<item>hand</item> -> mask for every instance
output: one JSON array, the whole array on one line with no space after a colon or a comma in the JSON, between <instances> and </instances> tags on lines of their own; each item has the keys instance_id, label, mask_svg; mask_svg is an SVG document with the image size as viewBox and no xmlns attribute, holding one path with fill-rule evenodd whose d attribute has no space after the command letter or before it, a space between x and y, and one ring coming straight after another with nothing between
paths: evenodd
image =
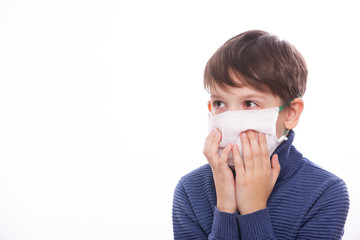
<instances>
[{"instance_id":1,"label":"hand","mask_svg":"<svg viewBox=\"0 0 360 240\"><path fill-rule=\"evenodd\" d=\"M266 208L267 201L273 189L280 172L280 166L278 161L278 157L275 153L272 158L271 165L265 135L257 132L249 130L251 131L244 132L240 135L243 151L244 161L241 160L238 146L235 144L233 147L233 152L236 175L236 199L238 211L243 215L251 213Z\"/></svg>"},{"instance_id":2,"label":"hand","mask_svg":"<svg viewBox=\"0 0 360 240\"><path fill-rule=\"evenodd\" d=\"M203 152L209 163L212 169L215 185L217 197L217 208L221 211L231 213L233 213L237 211L235 196L235 183L234 176L231 170L228 165L228 156L232 149L232 145L228 145L222 152L221 156L219 156L218 151L219 144L221 140L221 132L217 129L212 131L206 139L204 146Z\"/></svg>"}]
</instances>

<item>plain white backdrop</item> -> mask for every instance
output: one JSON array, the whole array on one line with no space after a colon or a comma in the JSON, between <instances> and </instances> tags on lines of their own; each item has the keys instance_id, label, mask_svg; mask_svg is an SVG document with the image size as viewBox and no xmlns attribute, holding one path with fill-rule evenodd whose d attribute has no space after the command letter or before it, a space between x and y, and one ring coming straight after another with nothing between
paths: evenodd
<instances>
[{"instance_id":1,"label":"plain white backdrop","mask_svg":"<svg viewBox=\"0 0 360 240\"><path fill-rule=\"evenodd\" d=\"M351 203L344 239L359 239L360 212L359 165L360 157L359 70L360 42L359 25L360 19L356 1L134 1L101 0L96 1L74 0L50 1L44 0L20 1L0 0L0 240L45 239L172 239L171 205L174 188L181 176L206 163L201 151L207 132L207 94L202 85L203 70L207 60L228 38L250 29L259 29L271 32L294 44L305 57L309 70L307 91L304 97L305 107L300 123L296 129L295 145L306 157L344 179L348 187Z\"/></svg>"}]
</instances>

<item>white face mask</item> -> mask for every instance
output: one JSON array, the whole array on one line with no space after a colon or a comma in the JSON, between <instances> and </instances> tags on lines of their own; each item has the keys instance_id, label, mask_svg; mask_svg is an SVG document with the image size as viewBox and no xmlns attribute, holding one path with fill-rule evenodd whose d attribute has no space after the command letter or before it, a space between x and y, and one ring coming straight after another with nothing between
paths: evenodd
<instances>
[{"instance_id":1,"label":"white face mask","mask_svg":"<svg viewBox=\"0 0 360 240\"><path fill-rule=\"evenodd\" d=\"M222 132L222 139L219 145L219 155L221 155L222 151L229 143L233 144L237 144L239 146L240 154L243 160L243 155L242 146L240 138L240 133L249 130L254 130L261 133L265 134L268 146L269 157L281 143L288 139L284 135L277 139L276 132L276 124L280 108L275 106L275 108L271 108L259 110L251 110L229 111L224 112L214 116L209 115L209 131L213 130L217 128ZM234 162L232 152L230 152L228 159L229 166L234 166Z\"/></svg>"}]
</instances>

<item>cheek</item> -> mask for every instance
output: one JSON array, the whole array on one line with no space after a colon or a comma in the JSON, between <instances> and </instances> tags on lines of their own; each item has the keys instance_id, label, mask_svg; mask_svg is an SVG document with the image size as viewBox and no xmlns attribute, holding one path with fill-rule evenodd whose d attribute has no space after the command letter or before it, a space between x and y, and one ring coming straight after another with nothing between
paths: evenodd
<instances>
[{"instance_id":1,"label":"cheek","mask_svg":"<svg viewBox=\"0 0 360 240\"><path fill-rule=\"evenodd\" d=\"M215 109L214 107L212 110L212 114L213 116L224 112L227 110L223 108Z\"/></svg>"}]
</instances>

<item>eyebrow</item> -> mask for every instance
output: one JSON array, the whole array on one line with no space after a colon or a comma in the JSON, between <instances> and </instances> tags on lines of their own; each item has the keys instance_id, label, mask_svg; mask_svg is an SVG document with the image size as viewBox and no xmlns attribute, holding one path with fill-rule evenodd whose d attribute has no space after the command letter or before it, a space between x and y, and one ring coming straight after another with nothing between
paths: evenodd
<instances>
[{"instance_id":1,"label":"eyebrow","mask_svg":"<svg viewBox=\"0 0 360 240\"><path fill-rule=\"evenodd\" d=\"M220 96L215 94L211 94L210 97L213 98L220 98Z\"/></svg>"},{"instance_id":2,"label":"eyebrow","mask_svg":"<svg viewBox=\"0 0 360 240\"><path fill-rule=\"evenodd\" d=\"M253 94L250 94L240 97L246 99L260 98L264 100L266 100L266 98L260 95ZM216 94L211 94L211 96L209 97L214 98L220 98L222 97Z\"/></svg>"},{"instance_id":3,"label":"eyebrow","mask_svg":"<svg viewBox=\"0 0 360 240\"><path fill-rule=\"evenodd\" d=\"M266 98L260 95L253 94L249 94L242 97L244 98L248 98L249 99L256 98L260 98L264 100L266 100Z\"/></svg>"}]
</instances>

